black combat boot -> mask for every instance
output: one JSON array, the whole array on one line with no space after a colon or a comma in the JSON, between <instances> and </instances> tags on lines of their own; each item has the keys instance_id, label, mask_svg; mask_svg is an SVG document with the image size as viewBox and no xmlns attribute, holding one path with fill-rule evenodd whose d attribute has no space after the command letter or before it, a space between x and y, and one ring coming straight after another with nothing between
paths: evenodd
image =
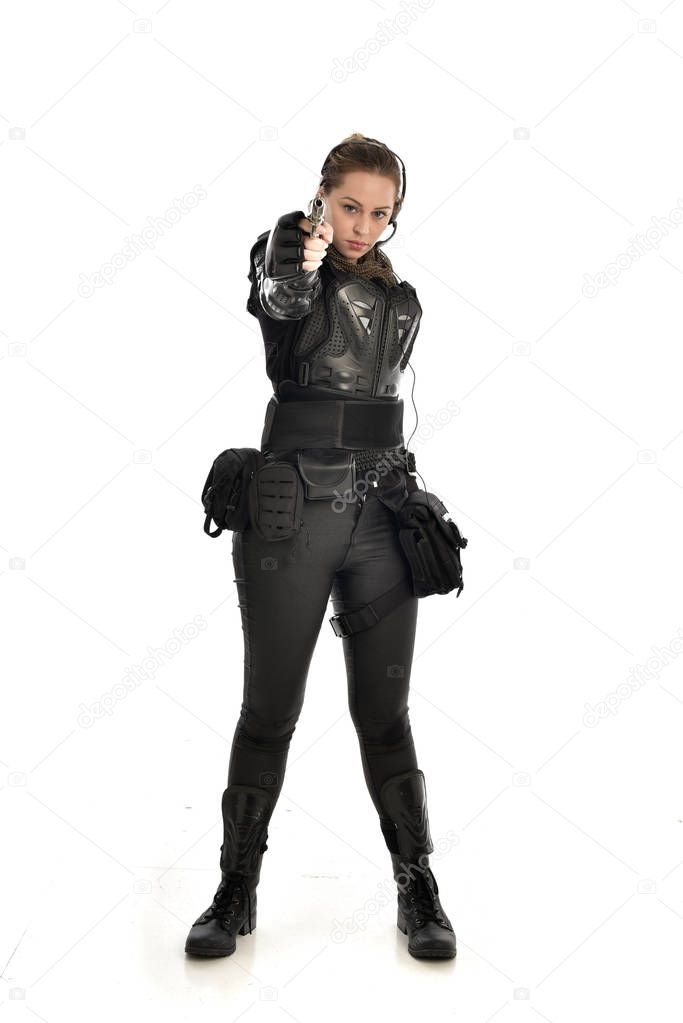
<instances>
[{"instance_id":1,"label":"black combat boot","mask_svg":"<svg viewBox=\"0 0 683 1023\"><path fill-rule=\"evenodd\" d=\"M231 785L223 792L222 809L224 828L224 839L221 849L220 863L222 878L210 907L203 912L193 925L186 940L185 950L188 954L206 957L228 956L236 950L236 934L245 935L255 929L257 903L256 888L259 883L262 857L267 848L268 826L273 807L271 794L263 789L242 785Z\"/></svg>"},{"instance_id":2,"label":"black combat boot","mask_svg":"<svg viewBox=\"0 0 683 1023\"><path fill-rule=\"evenodd\" d=\"M415 958L453 958L456 954L456 940L453 928L440 903L438 885L429 864L428 854L433 852L427 811L425 782L423 772L417 768L389 778L380 789L380 800L387 816L380 818L381 828L391 855L393 874L398 889L397 926L401 932L408 935L408 950Z\"/></svg>"}]
</instances>

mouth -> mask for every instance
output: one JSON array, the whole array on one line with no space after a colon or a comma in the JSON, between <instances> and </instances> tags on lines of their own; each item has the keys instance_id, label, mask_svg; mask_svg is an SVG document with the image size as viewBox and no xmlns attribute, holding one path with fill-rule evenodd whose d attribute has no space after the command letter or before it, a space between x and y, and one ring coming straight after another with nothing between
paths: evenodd
<instances>
[{"instance_id":1,"label":"mouth","mask_svg":"<svg viewBox=\"0 0 683 1023\"><path fill-rule=\"evenodd\" d=\"M367 243L359 242L358 241L348 240L347 243L355 248L360 249L367 247Z\"/></svg>"}]
</instances>

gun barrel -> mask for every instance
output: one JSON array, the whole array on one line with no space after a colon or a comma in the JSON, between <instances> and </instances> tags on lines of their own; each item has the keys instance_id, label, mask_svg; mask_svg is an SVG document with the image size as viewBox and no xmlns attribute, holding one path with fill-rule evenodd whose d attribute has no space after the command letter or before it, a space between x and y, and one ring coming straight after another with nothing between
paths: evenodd
<instances>
[{"instance_id":1,"label":"gun barrel","mask_svg":"<svg viewBox=\"0 0 683 1023\"><path fill-rule=\"evenodd\" d=\"M312 224L311 237L317 237L318 228L324 220L326 205L324 200L321 195L317 195L309 202L309 218Z\"/></svg>"}]
</instances>

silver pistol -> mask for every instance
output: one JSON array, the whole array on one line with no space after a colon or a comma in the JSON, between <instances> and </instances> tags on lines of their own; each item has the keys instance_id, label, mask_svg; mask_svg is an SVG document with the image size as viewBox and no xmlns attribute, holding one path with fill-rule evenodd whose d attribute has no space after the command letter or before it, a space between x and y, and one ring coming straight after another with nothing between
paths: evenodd
<instances>
[{"instance_id":1,"label":"silver pistol","mask_svg":"<svg viewBox=\"0 0 683 1023\"><path fill-rule=\"evenodd\" d=\"M318 229L320 225L324 220L326 209L326 202L320 194L317 194L309 203L308 217L312 224L311 237L318 237Z\"/></svg>"}]
</instances>

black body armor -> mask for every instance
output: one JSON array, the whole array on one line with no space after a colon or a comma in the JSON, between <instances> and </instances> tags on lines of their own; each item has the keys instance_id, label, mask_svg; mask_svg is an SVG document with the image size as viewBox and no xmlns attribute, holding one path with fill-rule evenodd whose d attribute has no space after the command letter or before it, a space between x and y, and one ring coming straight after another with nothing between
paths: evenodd
<instances>
[{"instance_id":1,"label":"black body armor","mask_svg":"<svg viewBox=\"0 0 683 1023\"><path fill-rule=\"evenodd\" d=\"M246 309L258 318L264 339L267 371L278 401L337 399L397 401L402 376L418 332L422 310L413 287L405 280L390 288L381 280L338 270L324 258L318 271L302 272L296 256L301 254L300 233L296 223L305 213L297 211L280 217L273 231L261 233L251 249L249 279L253 283Z\"/></svg>"}]
</instances>

